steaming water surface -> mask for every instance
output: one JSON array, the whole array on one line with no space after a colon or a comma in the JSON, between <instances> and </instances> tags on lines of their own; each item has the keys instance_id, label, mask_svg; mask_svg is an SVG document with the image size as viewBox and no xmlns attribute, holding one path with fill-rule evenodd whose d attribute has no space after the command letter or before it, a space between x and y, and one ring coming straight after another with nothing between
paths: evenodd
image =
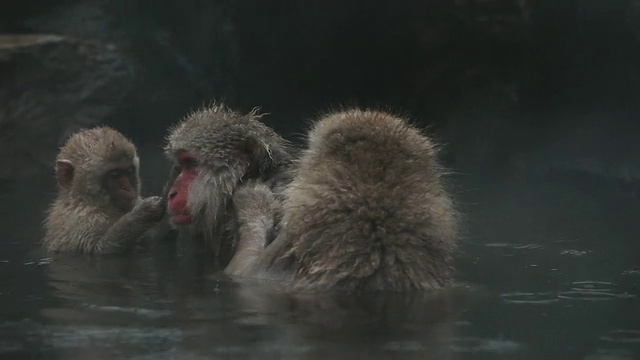
<instances>
[{"instance_id":1,"label":"steaming water surface","mask_svg":"<svg viewBox=\"0 0 640 360\"><path fill-rule=\"evenodd\" d=\"M428 294L382 294L359 296L348 294L288 294L276 284L232 281L205 269L185 255L157 254L124 258L65 256L53 259L27 251L37 240L40 215L28 214L28 209L11 210L4 228L9 230L0 244L0 355L41 358L144 359L393 359L636 359L640 357L640 262L639 227L640 201L633 191L573 176L522 181L482 181L475 179L461 179L460 201L466 214L462 253L457 262L459 284L450 290ZM18 225L16 218L27 219L27 228ZM15 189L4 188L6 198L14 195Z\"/></svg>"}]
</instances>

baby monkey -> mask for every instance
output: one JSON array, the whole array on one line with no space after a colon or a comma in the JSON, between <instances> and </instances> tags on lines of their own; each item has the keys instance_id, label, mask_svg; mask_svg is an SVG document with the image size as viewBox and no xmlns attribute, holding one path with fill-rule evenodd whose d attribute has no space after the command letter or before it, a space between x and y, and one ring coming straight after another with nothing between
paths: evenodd
<instances>
[{"instance_id":1,"label":"baby monkey","mask_svg":"<svg viewBox=\"0 0 640 360\"><path fill-rule=\"evenodd\" d=\"M61 148L55 164L55 169L58 185L57 196L50 208L45 223L45 234L42 247L51 252L72 252L102 254L122 252L127 251L141 239L145 232L162 219L165 212L165 205L159 196L140 199L139 160L135 146L119 132L108 127L99 127L87 130L82 130L72 135Z\"/></svg>"}]
</instances>

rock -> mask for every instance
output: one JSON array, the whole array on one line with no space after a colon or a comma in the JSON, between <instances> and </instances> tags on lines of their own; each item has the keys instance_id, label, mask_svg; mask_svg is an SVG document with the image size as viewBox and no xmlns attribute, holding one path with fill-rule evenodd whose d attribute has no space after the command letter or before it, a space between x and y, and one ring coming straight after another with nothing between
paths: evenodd
<instances>
[{"instance_id":1,"label":"rock","mask_svg":"<svg viewBox=\"0 0 640 360\"><path fill-rule=\"evenodd\" d=\"M8 180L31 176L51 167L59 146L70 133L80 128L106 123L132 88L133 74L128 58L113 45L92 41L81 41L53 34L31 34L27 35L0 35L0 77L2 81L0 88L0 140L5 154L10 154L0 170L0 179Z\"/></svg>"},{"instance_id":2,"label":"rock","mask_svg":"<svg viewBox=\"0 0 640 360\"><path fill-rule=\"evenodd\" d=\"M638 40L640 33L640 1L585 1L573 2L510 0L401 1L364 7L364 0L349 0L330 5L309 1L264 2L255 0L203 2L122 0L48 1L45 6L34 0L25 0L0 15L2 31L55 33L78 42L91 41L115 44L116 48L102 49L127 65L135 75L132 95L120 106L114 101L95 101L95 111L85 107L84 113L103 112L119 106L118 112L110 114L108 123L132 138L144 154L142 175L156 190L166 171L159 149L167 128L187 113L213 99L224 99L228 104L245 112L258 105L271 114L265 121L289 138L305 130L304 119L336 105L384 106L409 113L418 121L432 125L433 132L443 138L447 164L466 172L513 171L513 167L539 172L533 156L522 156L532 148L544 147L558 133L556 119L575 127L585 120L568 114L613 111L639 113L640 83ZM637 178L634 164L605 170L619 178ZM51 81L36 80L30 90L51 97ZM23 69L28 79L59 76L38 66L35 74ZM103 73L100 66L94 70L117 86L122 73ZM28 49L52 48L49 43L26 45ZM569 151L564 162L572 167L576 154ZM631 134L624 134L626 144L636 140ZM54 99L57 108L69 108ZM620 120L604 115L607 122ZM126 52L130 58L124 60L120 51ZM0 91L7 91L3 78ZM41 83L50 88L38 89Z\"/></svg>"}]
</instances>

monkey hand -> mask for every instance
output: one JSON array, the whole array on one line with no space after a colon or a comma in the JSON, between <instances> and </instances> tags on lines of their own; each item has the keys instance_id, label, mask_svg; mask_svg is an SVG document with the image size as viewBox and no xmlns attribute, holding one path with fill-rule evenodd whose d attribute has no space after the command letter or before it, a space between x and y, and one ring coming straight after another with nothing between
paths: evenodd
<instances>
[{"instance_id":1,"label":"monkey hand","mask_svg":"<svg viewBox=\"0 0 640 360\"><path fill-rule=\"evenodd\" d=\"M153 221L158 221L162 219L166 212L166 208L165 201L161 197L157 196L152 196L143 199L136 205L132 211L136 216L140 216L146 220Z\"/></svg>"}]
</instances>

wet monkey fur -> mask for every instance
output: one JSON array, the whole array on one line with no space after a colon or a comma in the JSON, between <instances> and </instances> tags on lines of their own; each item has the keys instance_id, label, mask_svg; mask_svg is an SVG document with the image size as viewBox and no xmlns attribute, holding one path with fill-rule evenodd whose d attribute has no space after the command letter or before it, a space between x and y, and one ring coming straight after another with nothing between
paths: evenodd
<instances>
[{"instance_id":1,"label":"wet monkey fur","mask_svg":"<svg viewBox=\"0 0 640 360\"><path fill-rule=\"evenodd\" d=\"M351 291L434 289L446 286L451 280L452 260L456 250L456 213L451 199L444 187L441 168L436 161L436 148L431 140L405 120L385 112L351 109L326 115L316 122L308 135L308 144L292 173L292 180L284 190L282 208L283 216L277 238L258 255L245 272L237 275L282 279L296 289L341 289Z\"/></svg>"},{"instance_id":2,"label":"wet monkey fur","mask_svg":"<svg viewBox=\"0 0 640 360\"><path fill-rule=\"evenodd\" d=\"M99 127L91 129L82 130L72 135L60 149L55 165L56 176L58 184L57 196L48 211L44 226L45 234L43 241L43 248L52 252L111 253L127 251L153 226L163 217L165 210L162 200L158 197L140 199L139 160L135 146L119 132L107 127Z\"/></svg>"},{"instance_id":3,"label":"wet monkey fur","mask_svg":"<svg viewBox=\"0 0 640 360\"><path fill-rule=\"evenodd\" d=\"M187 197L182 201L174 192L170 209L176 224L200 216L203 220L188 223L223 239L233 239L232 258L225 271L233 276L279 280L295 289L338 289L350 291L405 290L424 290L445 287L451 280L452 260L456 250L456 214L453 203L444 186L443 172L436 159L436 147L428 137L404 119L385 112L355 109L333 112L317 120L309 133L306 149L296 155L273 133L260 127L266 137L238 124L240 118L224 107L215 107L191 114L184 123L192 126L179 126L170 134L168 150L184 169L173 185L179 189L185 186L180 177L190 184ZM228 124L215 131L211 124ZM178 138L191 140L178 147ZM215 157L215 167L206 161Z\"/></svg>"},{"instance_id":4,"label":"wet monkey fur","mask_svg":"<svg viewBox=\"0 0 640 360\"><path fill-rule=\"evenodd\" d=\"M243 193L249 192L252 199L254 192L264 192L269 201L276 201L274 195L285 181L287 170L293 159L293 150L285 140L260 121L261 115L255 110L247 114L240 114L221 104L215 104L189 115L170 131L165 149L166 153L175 163L170 175L174 180L168 188L168 207L171 223L177 228L179 235L186 234L200 242L217 257L228 260L235 252L237 243L247 244L238 240L246 231L255 236L255 227L239 225L239 217L254 215L249 206L236 207L244 201ZM261 239L267 243L272 226L277 220L277 213L270 210L265 213L268 218ZM270 205L265 208L277 208ZM244 224L250 220L241 220Z\"/></svg>"}]
</instances>

